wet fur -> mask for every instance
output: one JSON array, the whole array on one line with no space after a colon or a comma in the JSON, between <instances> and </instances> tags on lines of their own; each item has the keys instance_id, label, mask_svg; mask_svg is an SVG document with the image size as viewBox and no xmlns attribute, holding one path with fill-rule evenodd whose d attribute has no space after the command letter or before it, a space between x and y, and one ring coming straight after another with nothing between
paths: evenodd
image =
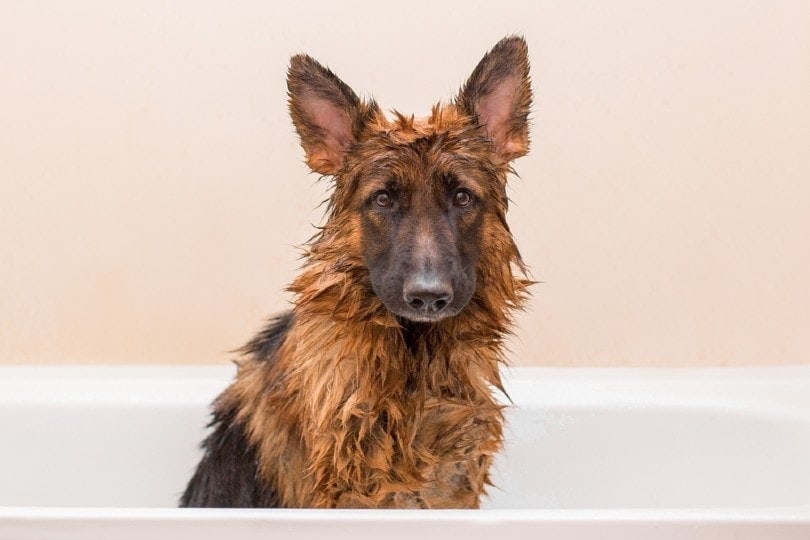
<instances>
[{"instance_id":1,"label":"wet fur","mask_svg":"<svg viewBox=\"0 0 810 540\"><path fill-rule=\"evenodd\" d=\"M503 407L493 398L492 389L501 387L499 372L504 337L509 333L512 312L523 305L528 284L521 259L505 221L507 202L505 188L511 160L528 151L527 116L531 97L525 41L518 37L505 38L482 60L454 102L435 106L426 120L397 114L389 120L374 102L362 102L346 84L306 55L293 57L288 78L291 114L312 170L335 177L326 224L310 242L302 271L289 288L295 297L293 310L275 320L245 347L235 382L215 400L211 435L203 443L205 454L181 499L181 506L210 506L424 508L477 508L488 481L490 464L502 445ZM452 238L473 264L474 287L467 302L454 314L433 322L416 322L395 314L376 291L367 262L375 258L369 236L388 223L366 206L375 189L396 177L402 190L423 193L425 184L448 175L462 179L476 197L475 214L455 216L448 231L468 231ZM384 252L409 253L407 230Z\"/></svg>"}]
</instances>

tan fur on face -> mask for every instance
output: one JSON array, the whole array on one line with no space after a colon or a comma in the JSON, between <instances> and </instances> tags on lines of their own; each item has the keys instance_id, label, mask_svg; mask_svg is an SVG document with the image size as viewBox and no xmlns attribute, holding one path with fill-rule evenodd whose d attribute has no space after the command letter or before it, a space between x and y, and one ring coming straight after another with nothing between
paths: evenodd
<instances>
[{"instance_id":1,"label":"tan fur on face","mask_svg":"<svg viewBox=\"0 0 810 540\"><path fill-rule=\"evenodd\" d=\"M473 114L454 103L434 107L429 118L416 119L398 114L389 120L375 106L360 103L348 87L336 85L326 98L341 101L362 118L337 116L317 103L316 115L298 101L291 107L304 143L310 163L335 173L335 188L326 225L310 243L303 269L289 289L295 294L294 321L283 343L270 360L255 353L242 361L235 383L219 398L218 408L235 411L258 455L261 478L277 489L283 507L342 507L477 508L489 478L489 466L502 444L503 407L492 397L492 389L501 387L499 374L504 336L509 332L512 312L522 306L529 283L523 276L523 263L506 224L506 174L511 170L503 152L514 152L480 128ZM484 199L482 251L474 296L458 315L433 323L426 331L406 344L405 329L373 292L362 254L358 204L373 188L377 169L390 175L392 168L404 178L426 178L431 170L460 170ZM412 155L402 149L422 141L425 148ZM337 136L320 132L337 122ZM331 72L314 77L334 85ZM497 133L524 133L513 126Z\"/></svg>"}]
</instances>

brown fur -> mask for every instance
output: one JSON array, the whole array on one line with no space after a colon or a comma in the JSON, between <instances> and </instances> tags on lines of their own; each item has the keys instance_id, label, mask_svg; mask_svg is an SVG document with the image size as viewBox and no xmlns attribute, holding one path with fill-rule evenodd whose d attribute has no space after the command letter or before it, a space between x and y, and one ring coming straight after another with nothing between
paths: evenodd
<instances>
[{"instance_id":1,"label":"brown fur","mask_svg":"<svg viewBox=\"0 0 810 540\"><path fill-rule=\"evenodd\" d=\"M523 305L527 286L524 267L505 220L507 205L505 189L510 160L528 151L527 113L531 97L525 44L521 38L507 38L485 57L453 104L436 105L426 120L396 114L389 120L374 102L363 103L348 86L308 56L293 57L289 75L290 109L312 170L335 176L335 189L324 228L310 241L302 272L288 289L295 295L292 325L270 362L256 344L248 345L235 382L218 398L216 409L234 412L256 452L260 478L275 488L282 507L476 508L488 482L489 467L502 442L503 408L492 396L492 387L500 388L499 366L513 311ZM459 314L428 325L410 325L390 313L372 290L361 251L362 238L358 206L387 175L395 174L413 183L449 171L464 176L485 205L475 294ZM507 107L485 102L494 91L509 93Z\"/></svg>"}]
</instances>

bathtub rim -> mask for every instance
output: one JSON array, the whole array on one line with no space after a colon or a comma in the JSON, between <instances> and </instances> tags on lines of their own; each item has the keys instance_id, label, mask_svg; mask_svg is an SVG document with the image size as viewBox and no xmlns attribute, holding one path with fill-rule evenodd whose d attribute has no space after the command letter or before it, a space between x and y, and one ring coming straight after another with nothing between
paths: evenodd
<instances>
[{"instance_id":1,"label":"bathtub rim","mask_svg":"<svg viewBox=\"0 0 810 540\"><path fill-rule=\"evenodd\" d=\"M410 523L426 521L436 523L541 523L609 525L682 524L711 525L734 524L768 524L810 527L810 504L794 506L748 507L568 508L453 510L334 510L296 509L196 509L133 507L0 506L0 533L13 524L24 526L46 523L110 523L133 524L230 522L280 524L327 523L332 522L370 523L378 521ZM638 392L644 396L648 385L666 381L677 395L685 388L699 388L706 385L728 389L733 400L737 391L750 385L767 383L773 388L804 391L810 388L810 364L753 367L621 368L583 368L511 367L504 372L505 380L516 385L540 383L561 395L584 383L588 390L598 392L599 396ZM35 366L2 365L0 369L0 404L42 400L42 396L28 392L33 387L63 388L64 393L57 391L57 397L102 403L107 399L121 400L122 396L118 391L103 396L69 393L79 385L96 390L103 389L110 380L123 381L135 392L126 398L136 404L156 380L168 379L179 386L179 392L167 398L183 400L226 386L236 369L231 365L177 365L167 366L145 365L61 365ZM806 422L810 411L810 393L788 391L766 397L778 399L786 411L802 411ZM557 399L554 394L543 399ZM30 385L16 384L25 380Z\"/></svg>"}]
</instances>

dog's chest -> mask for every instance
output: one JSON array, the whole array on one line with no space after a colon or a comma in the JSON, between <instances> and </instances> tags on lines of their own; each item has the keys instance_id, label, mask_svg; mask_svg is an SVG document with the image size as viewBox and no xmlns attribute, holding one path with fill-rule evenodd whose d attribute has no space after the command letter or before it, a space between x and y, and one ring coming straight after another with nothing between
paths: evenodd
<instances>
[{"instance_id":1,"label":"dog's chest","mask_svg":"<svg viewBox=\"0 0 810 540\"><path fill-rule=\"evenodd\" d=\"M414 418L414 437L410 448L399 448L403 456L410 454L416 458L409 464L422 480L417 485L389 493L388 497L393 507L442 508L473 508L478 506L493 455L500 447L502 421L499 409L494 409L483 402L478 403L457 398L433 397L427 400L422 413Z\"/></svg>"},{"instance_id":2,"label":"dog's chest","mask_svg":"<svg viewBox=\"0 0 810 540\"><path fill-rule=\"evenodd\" d=\"M413 413L404 424L383 434L369 432L365 447L367 459L359 477L344 485L346 489L337 494L336 507L412 508L477 508L484 489L492 456L499 449L501 424L499 415L492 415L471 403L458 400L430 398L426 403L422 411ZM386 441L379 450L388 453L385 459L375 459L374 441Z\"/></svg>"}]
</instances>

